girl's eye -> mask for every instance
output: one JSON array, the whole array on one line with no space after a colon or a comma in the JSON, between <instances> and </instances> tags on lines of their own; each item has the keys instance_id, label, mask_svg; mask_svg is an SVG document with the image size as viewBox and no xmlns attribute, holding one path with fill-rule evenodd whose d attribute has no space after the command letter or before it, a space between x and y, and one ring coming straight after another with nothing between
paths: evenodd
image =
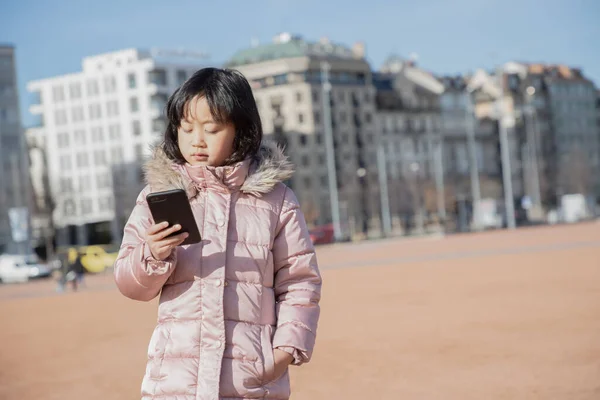
<instances>
[{"instance_id":1,"label":"girl's eye","mask_svg":"<svg viewBox=\"0 0 600 400\"><path fill-rule=\"evenodd\" d=\"M189 128L183 127L182 128L185 133L191 133L193 130L193 128Z\"/></svg>"},{"instance_id":2,"label":"girl's eye","mask_svg":"<svg viewBox=\"0 0 600 400\"><path fill-rule=\"evenodd\" d=\"M204 131L208 134L214 134L218 132L216 131L206 130Z\"/></svg>"}]
</instances>

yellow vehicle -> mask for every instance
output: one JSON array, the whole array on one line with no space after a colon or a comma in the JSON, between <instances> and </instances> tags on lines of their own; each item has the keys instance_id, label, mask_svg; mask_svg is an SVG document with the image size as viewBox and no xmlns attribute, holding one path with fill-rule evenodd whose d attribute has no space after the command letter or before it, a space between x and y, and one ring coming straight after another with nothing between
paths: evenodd
<instances>
[{"instance_id":1,"label":"yellow vehicle","mask_svg":"<svg viewBox=\"0 0 600 400\"><path fill-rule=\"evenodd\" d=\"M82 255L82 259L81 259L83 266L88 273L99 273L103 272L108 268L112 268L117 257L118 253L118 248L111 246L92 245L90 246L85 246L77 248L68 248L68 261L71 265L76 259L78 251Z\"/></svg>"}]
</instances>

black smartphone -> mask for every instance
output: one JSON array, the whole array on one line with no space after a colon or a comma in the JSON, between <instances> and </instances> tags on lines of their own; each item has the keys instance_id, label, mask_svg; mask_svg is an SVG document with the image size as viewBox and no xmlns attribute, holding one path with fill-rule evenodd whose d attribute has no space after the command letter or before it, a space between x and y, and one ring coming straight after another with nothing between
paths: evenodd
<instances>
[{"instance_id":1,"label":"black smartphone","mask_svg":"<svg viewBox=\"0 0 600 400\"><path fill-rule=\"evenodd\" d=\"M169 237L185 232L190 234L181 245L185 245L197 243L201 241L201 236L199 231L188 199L185 191L181 189L175 189L166 191L151 193L145 196L155 223L156 224L166 221L172 226L178 224L182 227L179 231L172 233Z\"/></svg>"}]
</instances>

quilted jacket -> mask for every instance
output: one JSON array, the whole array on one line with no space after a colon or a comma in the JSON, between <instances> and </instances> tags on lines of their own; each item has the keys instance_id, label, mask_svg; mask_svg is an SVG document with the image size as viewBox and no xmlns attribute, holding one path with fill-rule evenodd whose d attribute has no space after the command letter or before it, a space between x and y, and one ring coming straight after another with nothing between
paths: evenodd
<instances>
[{"instance_id":1,"label":"quilted jacket","mask_svg":"<svg viewBox=\"0 0 600 400\"><path fill-rule=\"evenodd\" d=\"M145 167L147 185L138 197L136 205L125 227L123 240L114 270L116 283L123 296L147 302L160 294L157 325L150 339L146 371L142 384L142 399L212 400L221 399L288 399L290 395L289 374L273 378L274 362L273 349L278 347L293 352L295 365L309 362L314 347L320 308L321 278L314 249L295 195L283 182L292 176L293 168L279 149L269 150L263 147L257 156L232 166L218 167L176 165L158 148ZM179 188L186 190L202 240L199 244L180 246L164 262L154 259L145 241L145 232L153 222L146 200L147 193Z\"/></svg>"}]
</instances>

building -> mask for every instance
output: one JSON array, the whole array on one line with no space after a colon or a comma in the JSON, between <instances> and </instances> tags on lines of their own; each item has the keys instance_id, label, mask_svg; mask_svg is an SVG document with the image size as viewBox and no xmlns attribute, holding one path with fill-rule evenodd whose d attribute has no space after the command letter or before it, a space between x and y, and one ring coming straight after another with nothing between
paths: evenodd
<instances>
[{"instance_id":1,"label":"building","mask_svg":"<svg viewBox=\"0 0 600 400\"><path fill-rule=\"evenodd\" d=\"M524 180L527 194L535 199L539 190L542 203L551 206L558 204L558 199L562 194L579 193L592 197L600 195L596 190L594 179L600 174L600 145L596 120L596 89L592 81L586 78L580 69L559 65L508 63L505 68L507 89L521 117L522 133L521 138Z\"/></svg>"},{"instance_id":2,"label":"building","mask_svg":"<svg viewBox=\"0 0 600 400\"><path fill-rule=\"evenodd\" d=\"M502 188L502 176L500 147L497 121L490 118L477 119L474 113L472 87L468 86L469 79L464 76L447 76L439 78L444 86L444 91L441 96L440 101L442 120L444 180L445 185L448 211L458 220L461 207L457 202L465 201L469 206L464 208L473 211L473 200L477 197L473 193L471 178L471 156L469 148L469 130L472 129L475 154L477 178L479 182L479 194L481 199L494 199L498 204L502 202L503 197ZM465 219L472 222L472 211Z\"/></svg>"},{"instance_id":3,"label":"building","mask_svg":"<svg viewBox=\"0 0 600 400\"><path fill-rule=\"evenodd\" d=\"M422 232L427 221L437 222L445 217L445 207L442 154L442 125L440 105L440 96L445 88L436 77L422 69L417 67L414 62L391 56L374 77L376 89L377 129L380 134L380 141L387 166L388 190L392 228L396 231L414 228Z\"/></svg>"},{"instance_id":4,"label":"building","mask_svg":"<svg viewBox=\"0 0 600 400\"><path fill-rule=\"evenodd\" d=\"M36 99L29 109L38 119L38 124L29 133L44 150L48 169L48 178L54 202L53 221L57 228L57 244L89 244L119 241L123 227L135 203L135 198L143 186L141 162L150 150L150 146L161 139L165 125L164 108L169 95L205 62L204 55L192 53L161 50L147 51L130 49L84 58L80 72L29 82L28 89Z\"/></svg>"},{"instance_id":5,"label":"building","mask_svg":"<svg viewBox=\"0 0 600 400\"><path fill-rule=\"evenodd\" d=\"M375 118L375 92L370 65L366 60L364 45L358 44L351 48L330 42L327 38L314 43L289 34L280 34L272 42L241 50L234 54L226 66L240 70L252 84L266 136L285 145L287 153L297 169L290 183L299 199L309 225L318 225L332 222L330 195L328 187L327 156L325 148L326 116L324 112L324 101L328 101L331 111L331 123L335 153L335 167L339 192L339 204L341 219L344 223L343 232L345 236L380 234L380 205L377 164L377 151L378 135ZM324 62L328 69L328 81L331 86L329 98L324 97Z\"/></svg>"},{"instance_id":6,"label":"building","mask_svg":"<svg viewBox=\"0 0 600 400\"><path fill-rule=\"evenodd\" d=\"M0 49L0 166L3 172L0 176L0 253L4 250L12 251L25 250L14 247L14 242L27 243L29 219L28 213L19 213L19 218L23 224L23 233L25 237L16 237L12 236L9 212L15 217L15 209L19 208L23 211L28 209L28 181L26 171L27 161L23 131L20 119L19 100L18 96L16 72L15 51L14 47L2 45Z\"/></svg>"}]
</instances>

